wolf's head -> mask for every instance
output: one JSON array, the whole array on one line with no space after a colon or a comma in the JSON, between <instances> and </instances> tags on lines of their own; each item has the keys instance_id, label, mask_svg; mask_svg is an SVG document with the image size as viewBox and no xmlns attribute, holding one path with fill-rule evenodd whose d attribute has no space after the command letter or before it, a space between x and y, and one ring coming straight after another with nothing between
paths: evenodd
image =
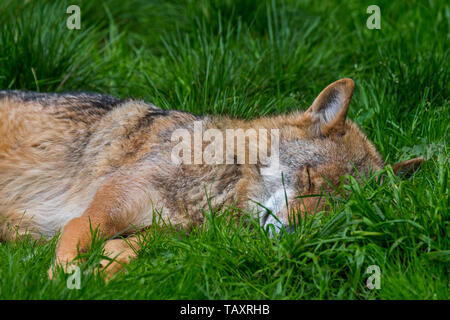
<instances>
[{"instance_id":1,"label":"wolf's head","mask_svg":"<svg viewBox=\"0 0 450 320\"><path fill-rule=\"evenodd\" d=\"M319 196L333 191L333 186L339 185L341 178L348 174L356 176L366 174L382 169L385 164L382 158L374 146L355 124L346 119L348 109L354 89L354 82L350 79L342 79L331 84L320 93L306 112L300 112L269 119L280 129L279 158L279 168L271 172L269 168L265 168L266 173L263 177L266 193L263 206L271 211L272 215L268 214L263 217L263 224L272 223L279 226L280 222L285 225L290 221L292 213L312 213L322 210L326 198ZM419 158L392 165L395 172L414 171L423 160Z\"/></svg>"}]
</instances>

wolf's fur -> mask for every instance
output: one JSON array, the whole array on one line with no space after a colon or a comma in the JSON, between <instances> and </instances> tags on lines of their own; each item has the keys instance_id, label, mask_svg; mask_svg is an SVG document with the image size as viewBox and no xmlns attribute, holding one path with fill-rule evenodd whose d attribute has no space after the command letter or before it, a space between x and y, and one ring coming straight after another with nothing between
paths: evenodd
<instances>
[{"instance_id":1,"label":"wolf's fur","mask_svg":"<svg viewBox=\"0 0 450 320\"><path fill-rule=\"evenodd\" d=\"M203 223L202 209L208 208L208 201L216 209L229 205L255 214L264 226L277 221L264 208L271 210L282 224L288 224L290 208L311 212L321 207L316 198L304 198L302 203L295 196L319 193L330 189L329 184L337 184L344 174L380 169L384 164L378 152L356 125L345 118L353 90L353 80L343 78L326 88L307 111L246 121L214 116L197 116L184 112L160 109L149 103L135 100L124 100L92 93L73 93L47 94L13 91L0 91L0 236L4 240L10 240L27 232L35 237L50 237L60 230L64 230L57 250L57 263L70 262L77 255L77 245L83 250L89 244L90 227L98 226L106 238L119 233L126 234L135 231L130 226L145 227L151 225L156 210L166 222L183 227ZM280 130L280 169L261 176L262 164L246 164L198 165L176 164L171 161L171 151L175 144L170 138L174 130L182 128L192 132L194 121L200 121L204 129L263 128ZM114 240L106 245L107 251L127 250L120 241ZM130 253L120 261L127 262Z\"/></svg>"}]
</instances>

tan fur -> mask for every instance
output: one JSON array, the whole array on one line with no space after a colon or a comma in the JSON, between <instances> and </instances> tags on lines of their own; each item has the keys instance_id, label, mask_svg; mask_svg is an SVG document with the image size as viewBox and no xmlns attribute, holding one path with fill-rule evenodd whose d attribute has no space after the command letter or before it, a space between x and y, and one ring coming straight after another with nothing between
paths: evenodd
<instances>
[{"instance_id":1,"label":"tan fur","mask_svg":"<svg viewBox=\"0 0 450 320\"><path fill-rule=\"evenodd\" d=\"M355 84L349 79L342 79L328 86L318 97L307 111L245 121L223 117L197 117L188 113L162 110L148 103L134 100L123 101L110 97L91 94L66 94L61 95L8 92L0 92L0 238L8 241L24 234L30 234L35 238L51 236L62 229L62 235L56 251L56 262L64 266L76 257L78 250L85 251L90 243L91 229L98 229L104 239L119 235L128 235L151 225L156 218L183 228L203 223L203 210L208 210L210 203L215 210L228 206L254 213L265 227L271 220L269 212L254 203L266 203L286 226L289 222L291 213L297 211L313 213L323 206L316 198L295 199L297 195L317 194L332 189L325 180L337 185L344 174L353 174L355 169L362 172L380 169L384 164L375 148L357 126L345 118ZM280 133L280 153L281 169L268 176L261 175L264 164L174 164L171 160L171 152L176 143L170 139L176 129L183 128L192 133L194 121L200 121L205 129L217 129L224 133L228 129L278 129ZM136 256L137 246L134 238L130 248L123 240L115 239L106 244L106 252L111 256L118 256L116 262L108 267L109 274L115 273L123 263ZM289 194L288 204L280 205L284 187ZM286 186L281 185L281 171L285 176ZM248 158L250 140L244 148ZM273 142L269 137L267 141L269 148Z\"/></svg>"}]
</instances>

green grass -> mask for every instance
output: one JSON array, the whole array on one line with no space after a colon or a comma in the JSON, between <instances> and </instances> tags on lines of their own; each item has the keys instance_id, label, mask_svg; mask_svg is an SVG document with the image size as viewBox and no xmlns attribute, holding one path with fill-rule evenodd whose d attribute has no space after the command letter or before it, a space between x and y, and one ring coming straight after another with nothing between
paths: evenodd
<instances>
[{"instance_id":1,"label":"green grass","mask_svg":"<svg viewBox=\"0 0 450 320\"><path fill-rule=\"evenodd\" d=\"M381 30L366 29L366 9L374 1L202 1L143 1L33 1L3 0L0 4L0 88L45 91L92 90L119 96L140 98L165 108L186 110L197 114L212 113L248 118L306 108L326 85L342 77L352 77L357 84L348 116L359 124L389 164L422 154L428 161L421 170L408 180L397 178L388 167L381 185L372 178L363 185L351 181L345 186L352 194L331 212L303 219L294 233L272 238L254 225L226 219L227 213L212 215L209 211L206 225L187 236L181 232L151 232L138 258L120 275L107 284L92 271L83 276L81 290L68 290L65 276L61 274L53 281L48 281L46 272L53 258L57 237L42 245L29 240L0 244L0 299L375 299L448 299L450 263L448 175L449 171L449 35L450 9L446 1L376 1L381 10ZM82 30L68 30L65 26L67 4L80 4ZM368 290L366 268L377 264L381 269L381 290ZM83 269L92 270L101 257L101 243L96 242Z\"/></svg>"}]
</instances>

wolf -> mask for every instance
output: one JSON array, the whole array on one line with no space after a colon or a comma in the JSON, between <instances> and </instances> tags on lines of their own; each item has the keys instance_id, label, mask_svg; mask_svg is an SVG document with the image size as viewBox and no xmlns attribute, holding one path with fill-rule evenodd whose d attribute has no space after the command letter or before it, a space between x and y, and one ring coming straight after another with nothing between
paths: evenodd
<instances>
[{"instance_id":1,"label":"wolf","mask_svg":"<svg viewBox=\"0 0 450 320\"><path fill-rule=\"evenodd\" d=\"M324 197L311 196L333 191L333 185L338 185L343 176L372 172L383 168L386 164L374 146L356 124L346 118L354 87L353 80L346 78L332 83L320 93L307 110L247 120L211 115L199 116L176 110L164 110L144 101L129 99L120 99L96 93L42 93L15 91L0 91L0 240L10 242L27 234L39 240L49 238L62 231L56 250L54 265L65 268L73 262L79 253L88 250L94 228L106 241L105 254L115 257L113 263L102 265L107 276L112 275L137 255L140 245L136 233L151 226L157 213L162 221L187 229L204 222L204 209L216 211L228 206L238 209L237 213L250 212L264 228L272 225L276 231L289 226L294 214L312 214L325 208ZM179 129L194 134L194 123L200 123L203 128L224 132L228 129L265 129L279 131L278 159L269 156L270 161L253 163L186 163L173 161L173 150L180 142L173 138L173 133ZM423 160L416 158L392 166L395 172L416 170ZM253 142L247 138L244 150L247 154ZM268 138L266 148L275 142ZM276 160L280 165L272 166L270 162ZM49 277L54 275L50 267ZM203 140L201 150L206 147Z\"/></svg>"}]
</instances>

